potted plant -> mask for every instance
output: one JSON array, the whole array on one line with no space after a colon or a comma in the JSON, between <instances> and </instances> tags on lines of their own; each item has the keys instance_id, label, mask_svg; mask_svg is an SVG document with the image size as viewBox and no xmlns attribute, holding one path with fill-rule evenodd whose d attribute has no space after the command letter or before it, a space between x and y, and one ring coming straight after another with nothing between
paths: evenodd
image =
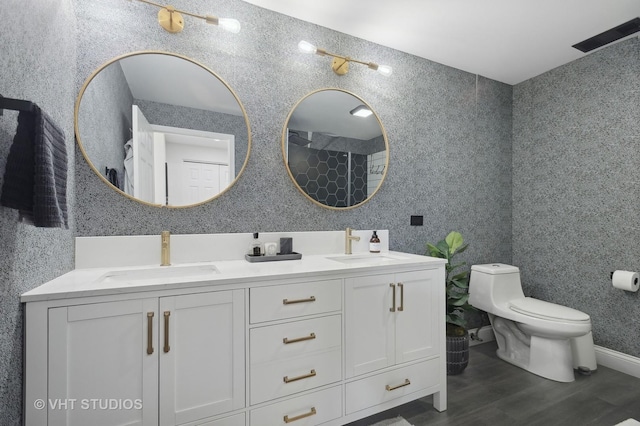
<instances>
[{"instance_id":1,"label":"potted plant","mask_svg":"<svg viewBox=\"0 0 640 426\"><path fill-rule=\"evenodd\" d=\"M447 375L460 374L468 366L469 344L469 336L466 325L465 311L476 310L468 303L469 273L467 269L459 270L466 266L466 262L454 263L454 257L466 250L468 246L459 232L452 231L445 238L434 245L427 242L428 255L448 260L445 266L446 305L447 366Z\"/></svg>"}]
</instances>

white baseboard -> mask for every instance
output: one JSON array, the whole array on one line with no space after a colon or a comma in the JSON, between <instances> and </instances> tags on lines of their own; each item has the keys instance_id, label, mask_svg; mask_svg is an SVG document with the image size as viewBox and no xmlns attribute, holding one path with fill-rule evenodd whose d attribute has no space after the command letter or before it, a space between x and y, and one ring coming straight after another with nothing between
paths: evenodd
<instances>
[{"instance_id":1,"label":"white baseboard","mask_svg":"<svg viewBox=\"0 0 640 426\"><path fill-rule=\"evenodd\" d=\"M493 330L491 326L485 326L480 328L480 332L478 335L478 329L472 329L468 330L470 336L476 336L480 339L476 339L471 337L469 341L469 345L470 347L495 340L495 336Z\"/></svg>"},{"instance_id":2,"label":"white baseboard","mask_svg":"<svg viewBox=\"0 0 640 426\"><path fill-rule=\"evenodd\" d=\"M640 378L640 358L629 355L607 348L595 345L596 361L598 365L601 365L634 377ZM470 339L470 346L474 346L480 344L495 340L495 337L491 326L486 326L481 328L479 336L481 340ZM468 330L470 335L477 335L477 329Z\"/></svg>"},{"instance_id":3,"label":"white baseboard","mask_svg":"<svg viewBox=\"0 0 640 426\"><path fill-rule=\"evenodd\" d=\"M601 365L638 378L640 378L640 358L632 356L606 348L595 345L596 359L597 365Z\"/></svg>"}]
</instances>

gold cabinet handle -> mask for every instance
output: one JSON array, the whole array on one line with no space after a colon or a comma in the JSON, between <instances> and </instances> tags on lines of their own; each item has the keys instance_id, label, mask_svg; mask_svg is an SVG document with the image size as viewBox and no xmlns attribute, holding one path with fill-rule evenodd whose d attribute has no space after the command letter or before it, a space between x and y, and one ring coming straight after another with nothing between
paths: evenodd
<instances>
[{"instance_id":1,"label":"gold cabinet handle","mask_svg":"<svg viewBox=\"0 0 640 426\"><path fill-rule=\"evenodd\" d=\"M164 314L164 347L163 349L164 353L168 353L170 351L169 340L169 323L170 311L165 311Z\"/></svg>"},{"instance_id":2,"label":"gold cabinet handle","mask_svg":"<svg viewBox=\"0 0 640 426\"><path fill-rule=\"evenodd\" d=\"M395 284L391 283L390 282L390 286L392 289L392 307L390 308L390 312L395 312L396 310L395 305L396 307L396 295Z\"/></svg>"},{"instance_id":3,"label":"gold cabinet handle","mask_svg":"<svg viewBox=\"0 0 640 426\"><path fill-rule=\"evenodd\" d=\"M154 350L153 345L153 324L154 312L148 312L147 315L147 327L148 331L147 336L147 354L149 355L153 354Z\"/></svg>"},{"instance_id":4,"label":"gold cabinet handle","mask_svg":"<svg viewBox=\"0 0 640 426\"><path fill-rule=\"evenodd\" d=\"M315 296L310 296L309 298L303 299L291 300L287 299L283 299L283 305L294 304L298 303L315 302L316 300Z\"/></svg>"},{"instance_id":5,"label":"gold cabinet handle","mask_svg":"<svg viewBox=\"0 0 640 426\"><path fill-rule=\"evenodd\" d=\"M290 378L287 376L283 376L284 383L289 383L300 380L316 376L316 372L313 368L309 373L301 376Z\"/></svg>"},{"instance_id":6,"label":"gold cabinet handle","mask_svg":"<svg viewBox=\"0 0 640 426\"><path fill-rule=\"evenodd\" d=\"M405 379L404 383L394 386L386 385L385 388L387 391L391 391L407 386L411 384L410 380L409 379Z\"/></svg>"},{"instance_id":7,"label":"gold cabinet handle","mask_svg":"<svg viewBox=\"0 0 640 426\"><path fill-rule=\"evenodd\" d=\"M316 337L315 333L311 333L309 334L311 335L302 337L290 339L286 337L282 339L284 344L289 344L303 341L312 340L316 338Z\"/></svg>"},{"instance_id":8,"label":"gold cabinet handle","mask_svg":"<svg viewBox=\"0 0 640 426\"><path fill-rule=\"evenodd\" d=\"M307 413L302 414L294 417L290 417L287 415L284 416L284 421L285 423L289 423L314 415L317 413L315 407L311 407L311 410Z\"/></svg>"},{"instance_id":9,"label":"gold cabinet handle","mask_svg":"<svg viewBox=\"0 0 640 426\"><path fill-rule=\"evenodd\" d=\"M404 287L403 283L398 283L398 287L400 288L400 305L397 310L399 311L403 311L404 309Z\"/></svg>"}]
</instances>

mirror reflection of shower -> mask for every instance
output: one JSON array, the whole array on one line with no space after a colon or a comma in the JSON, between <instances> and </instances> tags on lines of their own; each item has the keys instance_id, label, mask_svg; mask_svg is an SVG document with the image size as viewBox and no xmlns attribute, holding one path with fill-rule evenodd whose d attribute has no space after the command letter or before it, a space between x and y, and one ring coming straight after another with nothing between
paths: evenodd
<instances>
[{"instance_id":1,"label":"mirror reflection of shower","mask_svg":"<svg viewBox=\"0 0 640 426\"><path fill-rule=\"evenodd\" d=\"M367 142L339 136L289 130L286 148L287 162L297 184L314 200L331 207L349 207L362 203L374 193L381 181L386 165L386 151L384 141L381 136Z\"/></svg>"},{"instance_id":2,"label":"mirror reflection of shower","mask_svg":"<svg viewBox=\"0 0 640 426\"><path fill-rule=\"evenodd\" d=\"M388 141L382 125L377 115L366 102L354 94L338 89L320 89L302 98L291 111L283 129L282 142L283 155L289 176L300 191L310 200L324 207L335 209L343 209L358 206L368 201L379 189L387 173L388 157Z\"/></svg>"}]
</instances>

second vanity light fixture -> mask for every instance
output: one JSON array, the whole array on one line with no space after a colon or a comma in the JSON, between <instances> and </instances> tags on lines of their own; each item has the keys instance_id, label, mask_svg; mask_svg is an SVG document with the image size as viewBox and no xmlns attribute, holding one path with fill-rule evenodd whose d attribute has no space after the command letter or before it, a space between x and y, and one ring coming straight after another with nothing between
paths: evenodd
<instances>
[{"instance_id":1,"label":"second vanity light fixture","mask_svg":"<svg viewBox=\"0 0 640 426\"><path fill-rule=\"evenodd\" d=\"M205 20L207 23L219 26L225 30L234 33L238 33L242 29L238 20L226 18L221 18L211 15L200 15L177 9L169 5L163 5L147 0L136 0L160 8L158 14L158 21L161 27L167 31L173 33L177 33L182 31L184 27L184 21L182 14Z\"/></svg>"},{"instance_id":2,"label":"second vanity light fixture","mask_svg":"<svg viewBox=\"0 0 640 426\"><path fill-rule=\"evenodd\" d=\"M392 67L385 65L381 65L371 62L360 61L349 57L327 52L326 50L317 47L306 41L300 41L298 47L301 52L309 54L317 54L321 56L331 56L333 59L331 67L334 72L339 75L345 75L349 69L349 63L353 62L365 65L385 76L389 76L392 72Z\"/></svg>"}]
</instances>

